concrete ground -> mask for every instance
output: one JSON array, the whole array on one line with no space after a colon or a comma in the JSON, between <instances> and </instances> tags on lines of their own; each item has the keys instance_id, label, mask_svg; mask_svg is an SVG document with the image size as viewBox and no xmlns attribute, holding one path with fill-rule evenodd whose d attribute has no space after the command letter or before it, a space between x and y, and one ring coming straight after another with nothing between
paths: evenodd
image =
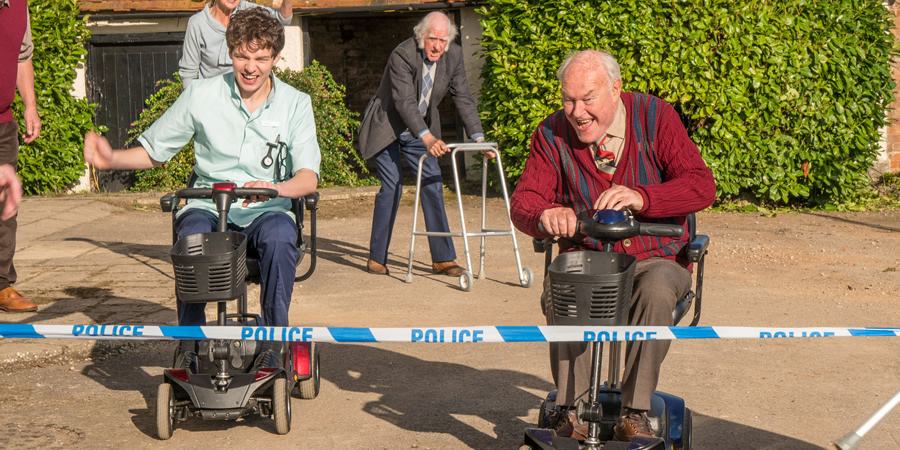
<instances>
[{"instance_id":1,"label":"concrete ground","mask_svg":"<svg viewBox=\"0 0 900 450\"><path fill-rule=\"evenodd\" d=\"M293 431L287 436L273 435L270 420L246 419L235 423L191 421L177 428L171 441L155 440L153 405L162 370L171 360L172 343L128 344L104 341L0 339L0 425L0 447L151 448L195 448L200 445L328 448L516 448L525 427L533 423L542 397L553 388L544 344L322 344L322 394L313 401L294 400ZM659 390L682 396L694 413L694 448L767 449L824 448L854 428L900 388L900 340L892 338L681 341L674 344L665 364ZM713 238L706 276L703 326L899 326L900 213L790 214L768 217L752 214L700 213L700 230ZM159 211L156 194L92 195L26 198L20 212L16 264L19 274L18 290L40 305L38 313L0 313L0 322L39 324L176 324L170 251L170 216ZM412 221L412 199L405 198L395 228L387 278L365 273L373 188L346 191L323 189L319 227L319 261L313 277L295 286L290 323L309 326L404 327L543 324L538 305L543 257L532 252L529 238L517 233L522 262L536 273L535 287L519 286L510 238L488 238L484 279L477 279L470 293L458 290L457 279L429 274L426 239L417 237L411 285L404 282ZM900 410L893 412L867 435L859 449L887 449L900 447ZM504 228L502 200L488 199L489 228ZM480 225L479 199L466 198L466 222L470 230ZM447 203L453 231L460 230L454 199ZM477 239L470 239L473 264L477 265ZM455 240L463 264L463 242Z\"/></svg>"}]
</instances>

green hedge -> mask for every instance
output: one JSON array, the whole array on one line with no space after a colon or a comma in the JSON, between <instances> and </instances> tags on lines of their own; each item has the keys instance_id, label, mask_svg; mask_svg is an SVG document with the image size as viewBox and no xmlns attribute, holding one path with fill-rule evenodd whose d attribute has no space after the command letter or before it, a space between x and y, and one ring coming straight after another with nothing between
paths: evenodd
<instances>
[{"instance_id":1,"label":"green hedge","mask_svg":"<svg viewBox=\"0 0 900 450\"><path fill-rule=\"evenodd\" d=\"M879 0L795 0L740 2L718 0L645 2L633 0L606 2L519 0L494 0L478 10L482 16L484 59L481 107L488 135L500 142L510 179L520 176L528 151L530 135L544 117L561 106L555 72L567 53L590 48L609 50L621 63L624 90L655 94L675 106L715 177L719 199L733 198L745 192L767 202L809 201L817 205L852 195L867 181L866 173L879 153L880 128L887 124L885 112L894 95L889 63L895 54L891 16Z\"/></svg>"},{"instance_id":2,"label":"green hedge","mask_svg":"<svg viewBox=\"0 0 900 450\"><path fill-rule=\"evenodd\" d=\"M93 109L86 99L74 99L70 93L76 77L75 68L85 55L84 43L91 35L86 26L87 18L78 19L79 10L74 1L46 0L29 0L29 8L34 48L35 87L38 110L42 125L39 137L30 144L24 144L20 136L20 151L18 159L18 174L22 180L25 194L34 194L67 191L84 173L85 165L83 159L83 135L94 127L92 123ZM20 131L24 130L23 107L18 93L12 110L19 123Z\"/></svg>"},{"instance_id":3,"label":"green hedge","mask_svg":"<svg viewBox=\"0 0 900 450\"><path fill-rule=\"evenodd\" d=\"M355 152L350 151L352 144L352 132L358 127L357 114L347 109L343 102L345 88L336 82L326 68L315 61L301 71L275 69L275 74L280 80L309 95L311 99L316 123L317 138L321 153L320 179L319 187L338 186L354 186L371 183L369 179L359 177L358 173L367 174L364 163ZM160 167L136 171L136 181L133 190L164 190L185 187L195 162L192 141L178 154ZM176 73L173 79L159 81L160 90L146 101L147 106L129 130L129 144L133 141L167 110L182 92L182 82Z\"/></svg>"}]
</instances>

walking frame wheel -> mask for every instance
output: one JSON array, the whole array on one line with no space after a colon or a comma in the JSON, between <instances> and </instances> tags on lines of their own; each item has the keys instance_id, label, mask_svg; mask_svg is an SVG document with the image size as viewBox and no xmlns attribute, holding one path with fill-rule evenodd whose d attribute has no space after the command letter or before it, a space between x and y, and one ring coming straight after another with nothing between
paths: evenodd
<instances>
[{"instance_id":1,"label":"walking frame wheel","mask_svg":"<svg viewBox=\"0 0 900 450\"><path fill-rule=\"evenodd\" d=\"M523 287L527 288L531 287L532 283L533 283L534 277L533 273L531 269L527 267L524 267L520 276L520 282Z\"/></svg>"},{"instance_id":2,"label":"walking frame wheel","mask_svg":"<svg viewBox=\"0 0 900 450\"><path fill-rule=\"evenodd\" d=\"M466 292L470 291L474 281L472 273L467 270L461 273L459 277L459 285L462 290Z\"/></svg>"}]
</instances>

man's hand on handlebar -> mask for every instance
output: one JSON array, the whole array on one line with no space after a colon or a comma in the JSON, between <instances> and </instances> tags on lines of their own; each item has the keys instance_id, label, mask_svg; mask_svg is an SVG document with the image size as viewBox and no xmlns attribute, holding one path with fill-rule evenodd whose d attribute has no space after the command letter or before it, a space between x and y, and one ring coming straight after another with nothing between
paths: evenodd
<instances>
[{"instance_id":1,"label":"man's hand on handlebar","mask_svg":"<svg viewBox=\"0 0 900 450\"><path fill-rule=\"evenodd\" d=\"M251 181L246 183L241 187L248 188L264 188L273 189L277 191L278 189L277 185L270 182L262 181ZM267 201L271 198L267 196L247 196L241 205L246 208L250 203L255 202L262 202Z\"/></svg>"},{"instance_id":2,"label":"man's hand on handlebar","mask_svg":"<svg viewBox=\"0 0 900 450\"><path fill-rule=\"evenodd\" d=\"M613 185L612 187L603 192L594 202L593 207L596 210L609 209L620 211L627 208L633 211L640 211L644 205L643 198L639 192L621 185Z\"/></svg>"},{"instance_id":3,"label":"man's hand on handlebar","mask_svg":"<svg viewBox=\"0 0 900 450\"><path fill-rule=\"evenodd\" d=\"M544 210L540 217L540 222L546 232L552 235L570 237L574 236L577 230L577 218L573 209L565 207L558 207Z\"/></svg>"}]
</instances>

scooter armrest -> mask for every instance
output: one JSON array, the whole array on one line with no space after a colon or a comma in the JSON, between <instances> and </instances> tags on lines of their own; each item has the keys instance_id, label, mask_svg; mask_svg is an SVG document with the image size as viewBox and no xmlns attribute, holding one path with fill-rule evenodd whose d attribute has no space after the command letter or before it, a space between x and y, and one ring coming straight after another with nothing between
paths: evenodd
<instances>
[{"instance_id":1,"label":"scooter armrest","mask_svg":"<svg viewBox=\"0 0 900 450\"><path fill-rule=\"evenodd\" d=\"M176 205L176 199L177 199L175 195L171 193L164 195L160 198L159 203L160 201L160 206L163 212L172 212Z\"/></svg>"},{"instance_id":2,"label":"scooter armrest","mask_svg":"<svg viewBox=\"0 0 900 450\"><path fill-rule=\"evenodd\" d=\"M689 244L687 251L688 260L693 263L699 262L708 251L709 241L709 237L706 235L696 235L692 241Z\"/></svg>"},{"instance_id":3,"label":"scooter armrest","mask_svg":"<svg viewBox=\"0 0 900 450\"><path fill-rule=\"evenodd\" d=\"M318 209L319 192L315 192L315 193L305 196L305 203L307 210L313 211Z\"/></svg>"}]
</instances>

